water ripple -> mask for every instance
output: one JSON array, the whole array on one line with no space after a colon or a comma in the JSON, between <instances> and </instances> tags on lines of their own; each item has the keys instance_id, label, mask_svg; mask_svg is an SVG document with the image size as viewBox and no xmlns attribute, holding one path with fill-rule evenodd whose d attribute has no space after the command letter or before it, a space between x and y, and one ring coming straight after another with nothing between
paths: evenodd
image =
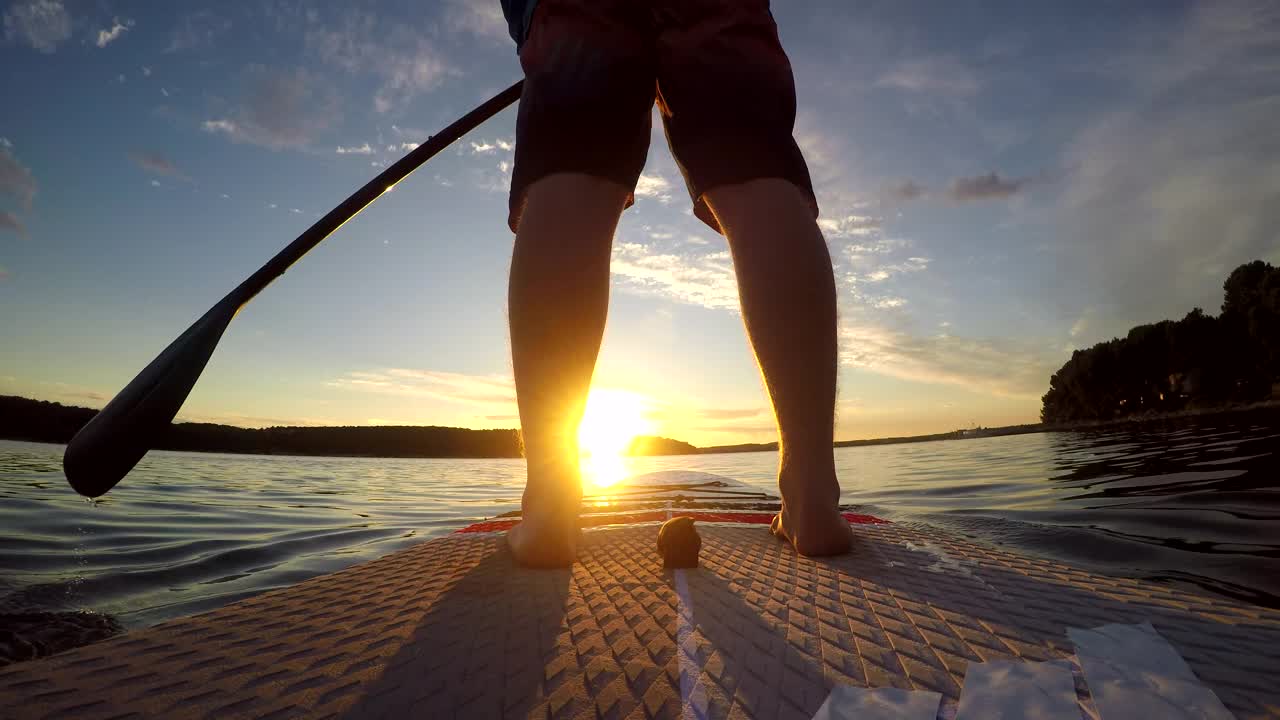
<instances>
[{"instance_id":1,"label":"water ripple","mask_svg":"<svg viewBox=\"0 0 1280 720\"><path fill-rule=\"evenodd\" d=\"M0 608L53 611L87 609L112 615L133 628L201 611L386 554L518 506L525 473L520 461L278 457L151 452L128 479L98 503L85 502L67 487L60 468L61 446L0 442ZM1275 414L1248 422L1212 420L1161 426L840 449L836 453L844 500L894 520L931 523L984 540L1104 572L1184 585L1280 608L1280 441ZM772 492L776 453L630 459L630 472L687 469L727 475Z\"/></svg>"}]
</instances>

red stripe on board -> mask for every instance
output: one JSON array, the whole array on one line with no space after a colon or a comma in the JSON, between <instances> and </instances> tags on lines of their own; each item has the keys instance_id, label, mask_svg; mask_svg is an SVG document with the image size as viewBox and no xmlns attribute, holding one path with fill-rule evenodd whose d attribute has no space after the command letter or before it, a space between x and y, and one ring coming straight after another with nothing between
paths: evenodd
<instances>
[{"instance_id":1,"label":"red stripe on board","mask_svg":"<svg viewBox=\"0 0 1280 720\"><path fill-rule=\"evenodd\" d=\"M682 511L675 510L672 517L686 517L707 522L715 522L749 524L770 524L775 513ZM580 516L580 526L584 527L661 521L666 519L666 510L643 511L645 512L592 515ZM515 519L504 519L478 522L455 531L455 533L478 533L504 531L509 529L519 522ZM842 514L851 524L889 524L889 521L870 515L846 512Z\"/></svg>"}]
</instances>

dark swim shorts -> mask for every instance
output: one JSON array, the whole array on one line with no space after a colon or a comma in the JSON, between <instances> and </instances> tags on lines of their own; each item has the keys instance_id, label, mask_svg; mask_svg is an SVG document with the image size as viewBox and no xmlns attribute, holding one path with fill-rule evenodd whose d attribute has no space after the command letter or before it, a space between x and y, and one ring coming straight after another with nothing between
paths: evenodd
<instances>
[{"instance_id":1,"label":"dark swim shorts","mask_svg":"<svg viewBox=\"0 0 1280 720\"><path fill-rule=\"evenodd\" d=\"M528 187L540 178L556 173L575 172L610 179L633 191L645 164L651 132L651 108L656 100L662 113L667 139L694 203L695 215L719 232L720 228L702 195L715 187L769 177L788 179L808 195L817 218L817 207L807 166L792 133L797 108L793 75L766 0L539 0L519 56L526 78L519 109L509 219L513 232L517 229Z\"/></svg>"}]
</instances>

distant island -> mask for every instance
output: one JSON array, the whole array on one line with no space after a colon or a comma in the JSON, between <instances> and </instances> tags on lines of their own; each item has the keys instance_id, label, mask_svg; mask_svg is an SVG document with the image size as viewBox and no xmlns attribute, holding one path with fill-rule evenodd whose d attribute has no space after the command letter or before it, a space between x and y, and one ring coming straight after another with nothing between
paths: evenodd
<instances>
[{"instance_id":1,"label":"distant island","mask_svg":"<svg viewBox=\"0 0 1280 720\"><path fill-rule=\"evenodd\" d=\"M1239 266L1226 278L1221 314L1215 317L1196 307L1179 321L1170 320L1133 327L1124 338L1116 338L1076 352L1051 378L1049 391L1043 396L1041 418L1046 424L1106 420L1255 403L1280 396L1280 269L1260 260Z\"/></svg>"}]
</instances>

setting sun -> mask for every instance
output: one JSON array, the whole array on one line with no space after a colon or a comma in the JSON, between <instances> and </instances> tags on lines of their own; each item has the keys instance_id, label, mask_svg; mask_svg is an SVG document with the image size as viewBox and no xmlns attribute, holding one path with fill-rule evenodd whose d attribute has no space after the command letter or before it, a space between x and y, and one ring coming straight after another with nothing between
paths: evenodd
<instances>
[{"instance_id":1,"label":"setting sun","mask_svg":"<svg viewBox=\"0 0 1280 720\"><path fill-rule=\"evenodd\" d=\"M628 473L625 460L625 454L634 437L653 432L653 423L645 418L646 400L642 395L621 390L601 389L591 391L579 431L580 463L584 484L600 488L606 488L625 478Z\"/></svg>"}]
</instances>

